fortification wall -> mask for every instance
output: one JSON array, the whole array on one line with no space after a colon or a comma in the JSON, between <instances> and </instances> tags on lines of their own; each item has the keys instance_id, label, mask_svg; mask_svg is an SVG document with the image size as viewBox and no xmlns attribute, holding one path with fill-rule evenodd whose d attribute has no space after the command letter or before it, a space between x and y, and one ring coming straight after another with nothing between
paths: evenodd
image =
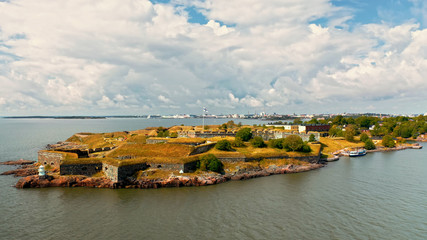
<instances>
[{"instance_id":1,"label":"fortification wall","mask_svg":"<svg viewBox=\"0 0 427 240\"><path fill-rule=\"evenodd\" d=\"M193 162L183 163L178 163L174 164L170 163L157 163L153 162L149 163L149 167L152 169L159 169L173 171L181 171L181 169L184 173L193 172L197 169L197 162L199 161L191 161Z\"/></svg>"},{"instance_id":2,"label":"fortification wall","mask_svg":"<svg viewBox=\"0 0 427 240\"><path fill-rule=\"evenodd\" d=\"M183 172L186 173L193 172L197 170L197 162L199 161L192 161L194 162L189 162L184 164L183 168Z\"/></svg>"},{"instance_id":3,"label":"fortification wall","mask_svg":"<svg viewBox=\"0 0 427 240\"><path fill-rule=\"evenodd\" d=\"M205 138L222 137L235 137L236 133L230 132L197 132L196 134L195 132L195 137L201 138Z\"/></svg>"},{"instance_id":4,"label":"fortification wall","mask_svg":"<svg viewBox=\"0 0 427 240\"><path fill-rule=\"evenodd\" d=\"M182 163L173 164L171 163L162 163L150 162L149 165L150 168L153 169L160 169L174 171L179 171L183 170L184 172L184 164Z\"/></svg>"},{"instance_id":5,"label":"fortification wall","mask_svg":"<svg viewBox=\"0 0 427 240\"><path fill-rule=\"evenodd\" d=\"M91 176L97 173L102 170L102 163L92 163L90 164L61 164L60 167L60 175L80 175Z\"/></svg>"},{"instance_id":6,"label":"fortification wall","mask_svg":"<svg viewBox=\"0 0 427 240\"><path fill-rule=\"evenodd\" d=\"M142 164L127 165L118 167L118 174L117 179L118 181L122 181L129 177L133 175L138 171L147 169L148 167L149 166L145 163L140 163Z\"/></svg>"},{"instance_id":7,"label":"fortification wall","mask_svg":"<svg viewBox=\"0 0 427 240\"><path fill-rule=\"evenodd\" d=\"M147 138L146 140L146 144L152 144L163 143L167 143L168 141L168 139L155 139Z\"/></svg>"},{"instance_id":8,"label":"fortification wall","mask_svg":"<svg viewBox=\"0 0 427 240\"><path fill-rule=\"evenodd\" d=\"M222 162L227 162L231 163L238 162L244 162L246 161L246 157L217 157L219 161L220 160Z\"/></svg>"},{"instance_id":9,"label":"fortification wall","mask_svg":"<svg viewBox=\"0 0 427 240\"><path fill-rule=\"evenodd\" d=\"M214 147L216 143L208 143L206 144L200 145L195 147L195 149L189 154L190 156L193 155L200 154L208 151Z\"/></svg>"},{"instance_id":10,"label":"fortification wall","mask_svg":"<svg viewBox=\"0 0 427 240\"><path fill-rule=\"evenodd\" d=\"M112 181L116 182L123 181L128 177L132 176L133 175L138 171L147 169L148 165L145 163L129 165L119 166L120 167L116 166L106 163L102 163L102 170L103 170L106 177Z\"/></svg>"},{"instance_id":11,"label":"fortification wall","mask_svg":"<svg viewBox=\"0 0 427 240\"><path fill-rule=\"evenodd\" d=\"M272 139L276 139L285 138L291 135L296 135L301 137L303 141L308 141L311 134L312 134L315 136L315 140L318 141L319 141L320 137L320 133L316 132L303 133L293 132L295 133L290 132L272 131L259 131L255 132L254 130L253 135L254 136L259 136L263 138L263 140L267 141Z\"/></svg>"},{"instance_id":12,"label":"fortification wall","mask_svg":"<svg viewBox=\"0 0 427 240\"><path fill-rule=\"evenodd\" d=\"M220 137L224 137L228 136L233 137L236 135L236 132L226 132L208 131L201 132L189 131L178 131L178 137L181 138L205 138Z\"/></svg>"},{"instance_id":13,"label":"fortification wall","mask_svg":"<svg viewBox=\"0 0 427 240\"><path fill-rule=\"evenodd\" d=\"M42 150L38 152L38 162L43 165L50 165L53 167L59 167L62 160L64 160L65 156L65 154L58 152L49 151L45 150Z\"/></svg>"}]
</instances>

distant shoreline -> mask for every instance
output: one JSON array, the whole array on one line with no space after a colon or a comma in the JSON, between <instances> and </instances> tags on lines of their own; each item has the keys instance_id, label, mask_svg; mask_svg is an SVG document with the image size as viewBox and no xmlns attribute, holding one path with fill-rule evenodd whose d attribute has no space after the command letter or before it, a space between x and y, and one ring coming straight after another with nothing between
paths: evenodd
<instances>
[{"instance_id":1,"label":"distant shoreline","mask_svg":"<svg viewBox=\"0 0 427 240\"><path fill-rule=\"evenodd\" d=\"M105 119L108 117L104 116L9 116L7 117L3 117L1 118L8 119Z\"/></svg>"}]
</instances>

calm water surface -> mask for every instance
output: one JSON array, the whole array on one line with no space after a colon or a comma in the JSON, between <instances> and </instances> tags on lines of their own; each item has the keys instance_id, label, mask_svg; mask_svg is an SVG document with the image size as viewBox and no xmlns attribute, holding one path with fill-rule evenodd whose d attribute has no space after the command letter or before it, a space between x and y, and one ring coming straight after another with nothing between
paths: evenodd
<instances>
[{"instance_id":1,"label":"calm water surface","mask_svg":"<svg viewBox=\"0 0 427 240\"><path fill-rule=\"evenodd\" d=\"M18 179L10 176L0 176L0 239L221 239L427 239L427 144L423 144L425 149L383 153L375 153L359 158L344 158L321 169L305 173L273 176L243 181L234 181L214 186L181 188L140 190L126 189L119 190L78 188L18 189L11 187ZM100 132L141 129L150 126L193 125L200 124L198 119L171 120L149 119L65 120L42 120L34 119L14 120L0 119L0 161L12 160L22 158L36 160L36 152L47 144L66 139L74 133L87 131ZM228 120L211 120L207 124L222 123ZM14 167L0 166L0 173ZM253 121L241 122L250 124L259 123Z\"/></svg>"}]
</instances>

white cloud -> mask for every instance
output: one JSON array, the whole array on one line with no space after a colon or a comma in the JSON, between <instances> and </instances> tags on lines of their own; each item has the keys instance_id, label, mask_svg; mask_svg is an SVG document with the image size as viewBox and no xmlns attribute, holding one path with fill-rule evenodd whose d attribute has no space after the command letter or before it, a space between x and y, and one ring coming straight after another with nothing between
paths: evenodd
<instances>
[{"instance_id":1,"label":"white cloud","mask_svg":"<svg viewBox=\"0 0 427 240\"><path fill-rule=\"evenodd\" d=\"M213 21L215 20L211 20L205 25L207 26L211 28L213 28L212 29L216 35L221 36L229 33L234 31L234 29L232 28L230 28L224 25L222 26L220 26L220 23Z\"/></svg>"},{"instance_id":2,"label":"white cloud","mask_svg":"<svg viewBox=\"0 0 427 240\"><path fill-rule=\"evenodd\" d=\"M170 103L171 101L171 100L162 95L160 95L158 96L158 100L159 100L164 103Z\"/></svg>"},{"instance_id":3,"label":"white cloud","mask_svg":"<svg viewBox=\"0 0 427 240\"><path fill-rule=\"evenodd\" d=\"M69 114L83 113L134 114L182 111L199 112L201 106L214 106L221 111L257 111L262 110L300 112L327 111L333 107L344 112L349 104L362 111L371 105L379 109L390 102L402 101L410 96L418 101L426 103L422 93L426 90L425 78L427 69L426 30L412 20L406 24L391 26L384 24L363 24L348 26L347 20L351 19L351 10L336 7L326 0L302 1L209 0L203 1L176 0L171 4L153 4L147 0L125 0L120 2L102 1L46 1L17 0L9 2L0 2L0 114L28 113L29 109L36 111ZM208 24L189 23L183 6L194 6L207 16ZM327 26L311 23L318 18L327 18Z\"/></svg>"}]
</instances>

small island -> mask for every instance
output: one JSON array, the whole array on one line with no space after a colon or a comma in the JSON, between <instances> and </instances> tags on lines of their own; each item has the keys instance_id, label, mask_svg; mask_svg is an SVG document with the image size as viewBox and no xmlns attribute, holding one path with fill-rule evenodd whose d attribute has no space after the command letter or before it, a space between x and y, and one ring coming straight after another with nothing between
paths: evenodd
<instances>
[{"instance_id":1,"label":"small island","mask_svg":"<svg viewBox=\"0 0 427 240\"><path fill-rule=\"evenodd\" d=\"M386 143L373 140L364 133L351 139L344 137L323 137L335 130L327 124L305 124L245 126L230 121L221 125L197 126L150 127L141 130L105 133L77 133L63 142L48 145L45 150L38 151L38 161L30 166L25 166L28 176L19 169L22 177L15 186L19 188L50 187L77 187L122 188L150 188L212 185L233 180L240 180L277 174L296 173L317 169L325 166L328 161L333 161L355 149L369 149L368 151L386 151L421 147L417 144L406 144L401 140L396 147L394 139L388 140L394 143L386 147L380 145ZM42 166L43 175L37 175L37 169ZM353 130L347 128L347 134Z\"/></svg>"}]
</instances>

